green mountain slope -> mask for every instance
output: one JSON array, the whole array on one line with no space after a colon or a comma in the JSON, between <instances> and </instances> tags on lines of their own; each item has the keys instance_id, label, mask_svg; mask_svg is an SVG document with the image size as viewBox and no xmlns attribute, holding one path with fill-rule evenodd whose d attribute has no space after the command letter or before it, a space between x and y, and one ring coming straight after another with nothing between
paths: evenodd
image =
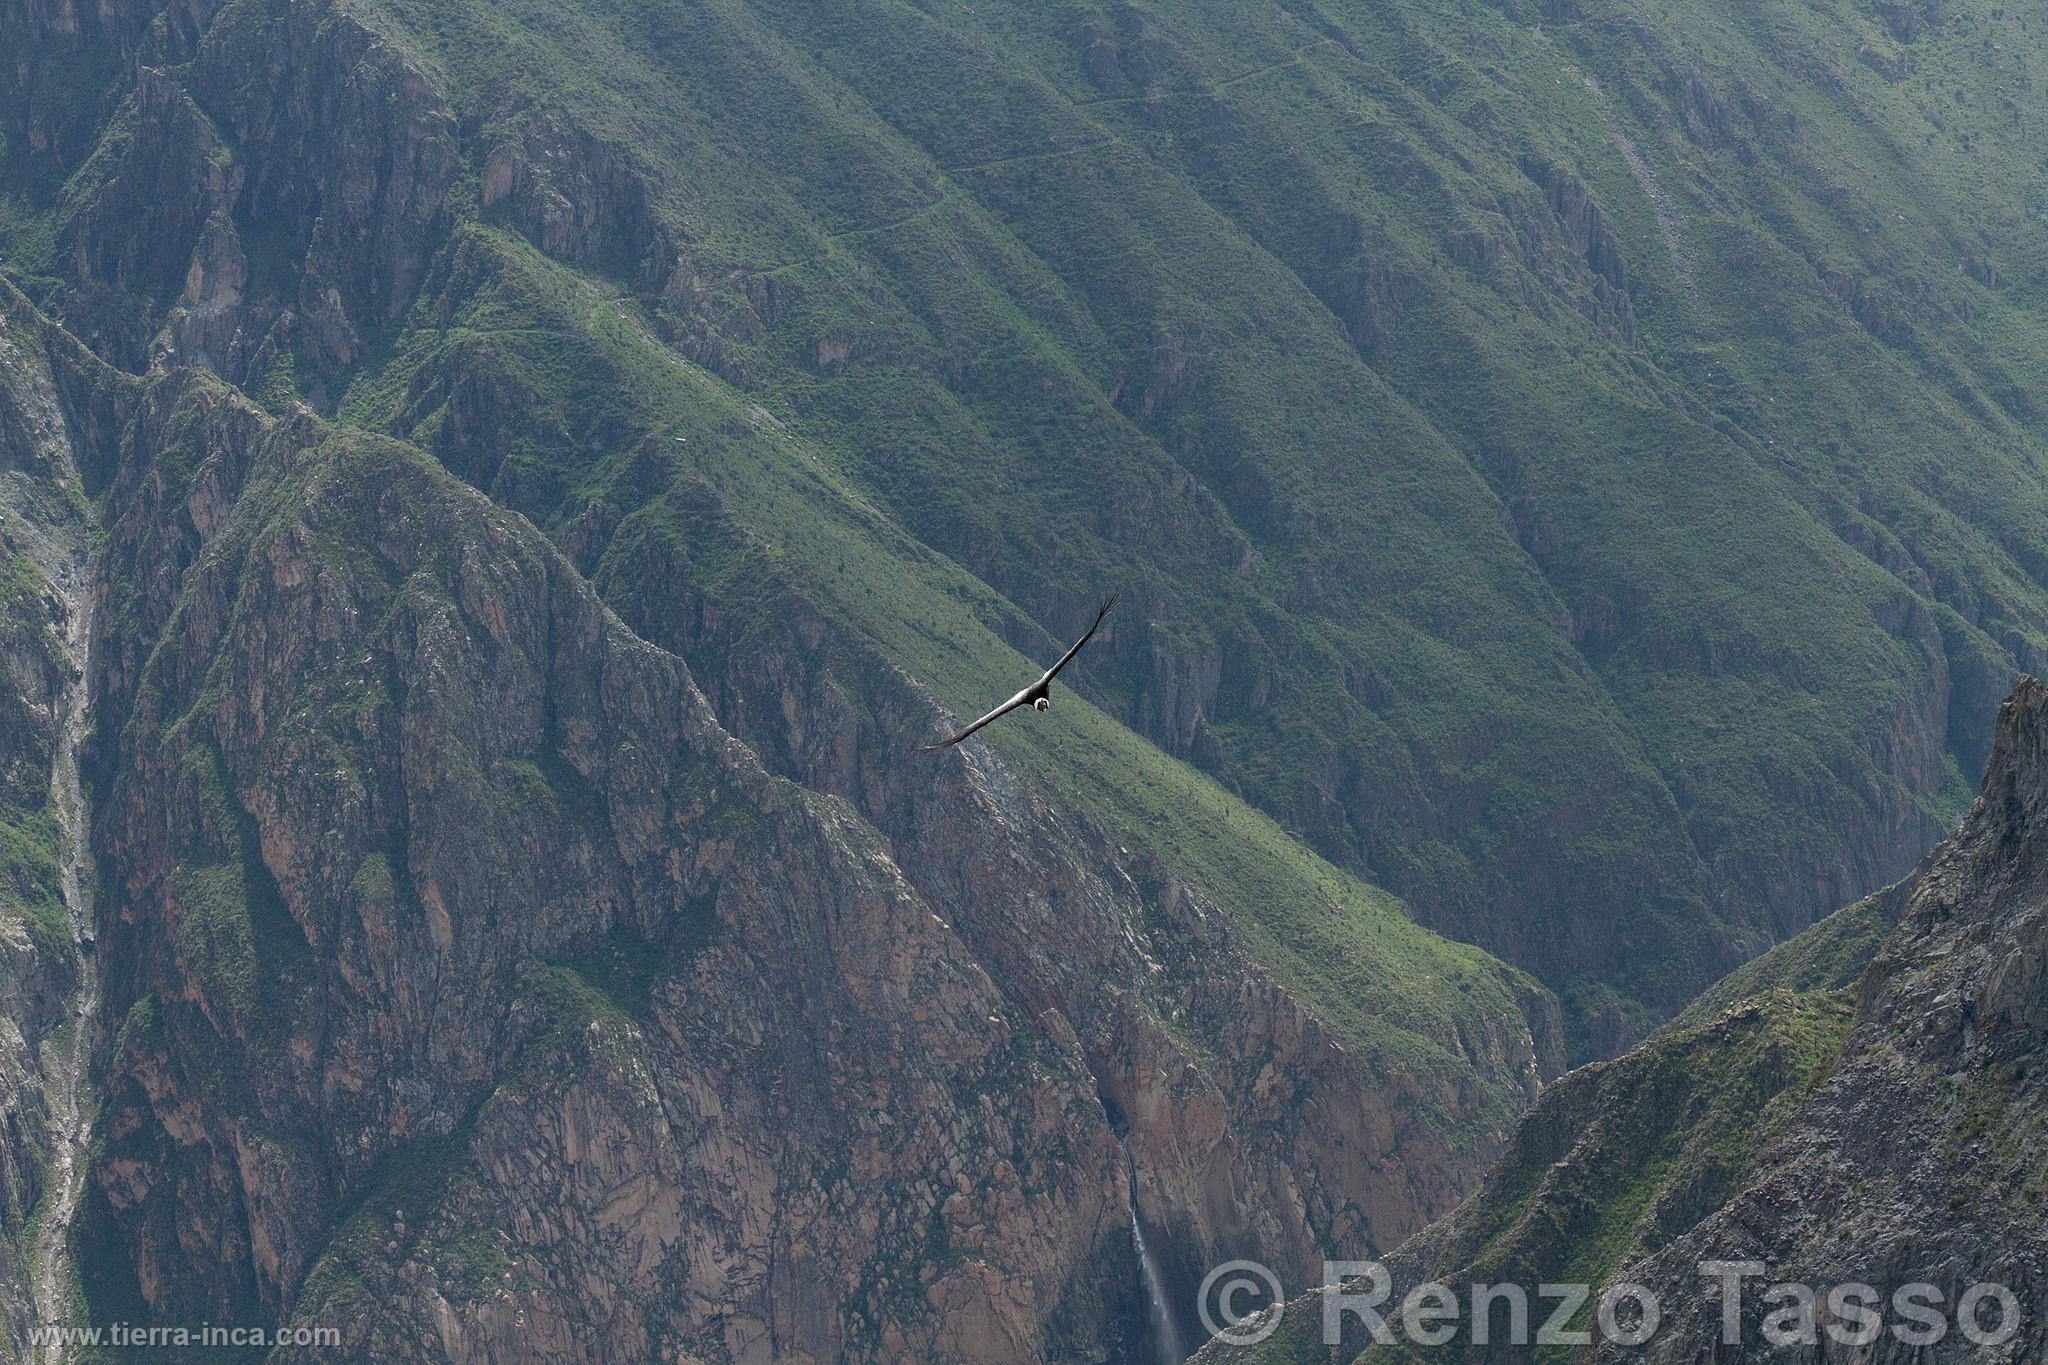
<instances>
[{"instance_id":1,"label":"green mountain slope","mask_svg":"<svg viewBox=\"0 0 2048 1365\"><path fill-rule=\"evenodd\" d=\"M1329 857L1402 896L1423 920L1522 962L1567 996L1583 1047L1609 1049L1772 940L1903 869L1937 831L1986 739L1971 721L2040 637L2039 500L2025 394L2034 356L2024 19L1968 5L1911 25L1845 6L1749 18L1698 7L1627 18L1582 4L1538 24L1489 10L1215 5L1127 8L708 5L690 10L435 3L345 11L229 4L198 33L130 10L41 40L35 78L9 86L6 258L17 277L113 357L138 364L158 324L256 393L303 394L351 419L407 432L456 400L431 443L457 472L549 527L645 439L648 411L549 349L547 314L499 291L489 325L454 326L494 268L468 221L517 231L780 421L879 514L1001 596L1011 643L1041 649L1110 581L1126 588L1129 615L1083 690L1167 751L1194 761ZM87 94L56 92L60 59L102 75L118 113L95 135ZM125 44L167 74L137 84L93 55ZM352 130L347 171L320 166L328 124ZM309 106L307 73L326 62L355 73ZM151 195L146 176L184 165L197 185ZM733 504L740 525L773 520L768 506Z\"/></svg>"},{"instance_id":2,"label":"green mountain slope","mask_svg":"<svg viewBox=\"0 0 2048 1365\"><path fill-rule=\"evenodd\" d=\"M655 432L628 457L570 468L537 466L536 484L568 489L559 506L529 508L575 549L608 599L645 637L699 654L708 679L748 645L723 641L710 649L674 611L727 613L751 636L773 636L776 617L795 599L830 622L836 649L887 659L964 713L978 709L990 679L1027 675L1037 666L983 622L1010 623L1007 607L969 574L917 545L853 484L773 419L751 416L738 394L675 356L640 325L628 304L593 290L518 239L480 229L458 242L451 273L465 282L422 303L420 312L446 321L403 332L387 375L359 383L344 413L365 426L402 428L459 467L463 461L446 442L461 416L417 399L433 375L466 374L482 364L544 405L549 383L576 376L553 415L575 434L584 423ZM1084 812L1112 836L1147 849L1218 902L1249 936L1255 951L1327 1019L1352 1021L1346 1037L1371 1050L1412 1010L1421 1033L1450 1037L1479 1011L1515 1011L1521 983L1474 951L1417 930L1388 895L1325 864L1265 817L1086 704L1064 703L1036 727L1002 726L985 740L1038 786ZM499 420L547 422L546 416L501 403Z\"/></svg>"},{"instance_id":3,"label":"green mountain slope","mask_svg":"<svg viewBox=\"0 0 2048 1365\"><path fill-rule=\"evenodd\" d=\"M1749 998L1708 1025L1670 1030L1613 1061L1581 1067L1546 1091L1484 1182L1458 1210L1400 1248L1389 1261L1391 1341L1374 1343L1354 1314L1345 1320L1340 1342L1325 1343L1321 1300L1313 1294L1286 1306L1276 1331L1249 1347L1212 1343L1199 1359L1283 1362L1569 1361L1584 1353L1572 1344L1519 1345L1506 1301L1493 1309L1484 1341L1477 1341L1470 1309L1444 1341L1428 1346L1402 1336L1396 1312L1409 1291L1424 1281L1453 1286L1518 1285L1529 1298L1529 1321L1542 1326L1558 1303L1530 1292L1538 1285L1590 1284L1598 1289L1625 1280L1624 1271L1740 1192L1755 1177L1760 1143L1782 1133L1809 1092L1828 1077L1853 1018L1845 992L1776 990ZM1588 1306L1560 1326L1583 1331L1593 1315Z\"/></svg>"},{"instance_id":4,"label":"green mountain slope","mask_svg":"<svg viewBox=\"0 0 2048 1365\"><path fill-rule=\"evenodd\" d=\"M1128 591L1126 623L1083 688L1113 715L1242 794L1328 857L1399 894L1424 921L1511 957L1566 994L1585 1049L1610 1049L1747 955L1904 870L1958 806L1991 700L2040 641L2043 556L2029 381L2039 372L2029 21L1983 3L1941 9L1553 6L1543 22L1481 7L718 5L683 10L434 3L347 11L229 5L199 34L128 11L42 42L39 73L125 42L155 69L94 141L88 99L17 79L9 90L7 260L19 279L111 354L138 364L159 321L250 388L389 423L466 384L467 426L438 438L451 467L544 525L646 435L582 373L542 365L501 386L507 334L424 356L466 297L464 222L518 232L779 420L904 532L1002 596L1011 643L1042 649L1111 581ZM235 167L175 204L139 191L181 119L207 130L188 164ZM306 104L306 70L324 61L358 73L319 109ZM346 176L321 171L326 125L354 130ZM112 241L123 214L155 216L149 251ZM395 122L350 96L394 81Z\"/></svg>"},{"instance_id":5,"label":"green mountain slope","mask_svg":"<svg viewBox=\"0 0 2048 1365\"><path fill-rule=\"evenodd\" d=\"M286 1315L303 1289L393 1304L392 1341L423 1341L412 1237L343 1237L391 1157L477 1172L532 1130L523 1061L543 1021L697 1029L680 1055L595 1068L617 1084L724 1077L734 1142L780 1133L773 1067L756 1093L714 1015L790 996L833 1003L773 1022L826 1121L748 1185L749 1208L780 1212L798 1172L813 1214L877 1269L801 1322L772 1290L780 1233L734 1232L729 1280L647 1263L646 1304L689 1294L693 1352L721 1313L755 1314L715 1349L744 1356L754 1333L882 1352L889 1329L984 1354L1138 1349L1110 1300L1082 1297L1069 1343L1042 1305L1127 1264L1126 1215L1149 1227L1172 1280L1251 1250L1302 1282L1322 1252L1384 1249L1457 1202L1561 1054L1555 1000L1575 1059L1620 1051L1745 961L1907 870L1961 806L2009 673L2039 664L2048 581L2037 389L2044 353L2037 21L1986 0L1475 3L893 4L219 0L0 1L0 260L13 347L49 344L66 439L115 537L101 564L99 795L126 803L98 836L117 868L108 1047L124 1148L94 1166L109 1260L166 1317L194 1303ZM744 785L742 811L672 792L677 846L711 850L749 830L808 871L750 886L729 913L765 943L722 977L612 943L614 905L533 904L566 849L615 881L652 942L681 934L660 894L704 873L607 842L639 809L624 777L599 813L557 744L556 687L573 724L624 726ZM834 1211L871 1117L849 1085L897 1085L882 1037L904 1039L989 1144L1086 1151L1088 1172L1058 1212L1016 1231L1030 1262L973 1270L992 1218L900 1180L886 1238ZM915 747L1055 653L1110 586L1125 602L1053 707L937 758ZM1818 989L1844 981L1894 911L1876 898L1730 981ZM440 877L494 973L468 1025L412 1018L441 962ZM534 873L480 884L454 846L409 843L451 801ZM436 769L384 724L411 694L452 697L470 747ZM554 633L563 620L600 620L640 672L596 700ZM262 992L329 992L358 1053L258 1034L307 1020ZM913 961L944 978L948 1030L871 993ZM970 1116L975 1087L1029 1071L1058 1115ZM777 963L777 935L880 916L901 930ZM499 663L547 705L492 733ZM219 1086L244 1051L269 1068L262 1115ZM456 631L464 666L443 673L401 606ZM583 1312L578 1265L535 1254L558 1312ZM166 1279L183 1207L221 1235ZM321 1220L284 1240L268 1202L316 1196ZM265 658L312 623L348 653ZM517 1185L472 1196L471 1223L504 1226ZM702 695L683 737L638 703ZM891 1150L923 1172L948 1143L920 1129ZM1803 1048L1809 997L1758 1026ZM1016 1050L959 1041L980 1018L1020 1031ZM521 1158L554 1173L580 1149L567 1137ZM498 1291L464 1299L489 1351ZM361 930L362 960L300 956L310 950ZM1686 1021L1651 1045L1685 1074ZM358 614L298 615L334 584ZM1024 1178L995 1167L955 1178L996 1193ZM851 1060L840 1013L876 1009ZM362 656L404 681L383 693L352 672ZM1630 1170L1638 1194L1669 1173L1653 1151ZM658 1124L635 1150L675 1156ZM484 1139L470 1124L510 1086Z\"/></svg>"},{"instance_id":6,"label":"green mountain slope","mask_svg":"<svg viewBox=\"0 0 2048 1365\"><path fill-rule=\"evenodd\" d=\"M1748 999L1779 991L1803 995L1854 988L1896 924L1913 884L1911 877L1842 909L1748 963L1708 989L1666 1028L1679 1030L1705 1023Z\"/></svg>"}]
</instances>

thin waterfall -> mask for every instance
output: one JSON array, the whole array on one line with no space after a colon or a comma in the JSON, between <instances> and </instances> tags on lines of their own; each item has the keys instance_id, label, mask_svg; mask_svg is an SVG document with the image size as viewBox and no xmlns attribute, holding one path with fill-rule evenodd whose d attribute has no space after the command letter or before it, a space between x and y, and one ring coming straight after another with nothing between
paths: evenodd
<instances>
[{"instance_id":1,"label":"thin waterfall","mask_svg":"<svg viewBox=\"0 0 2048 1365\"><path fill-rule=\"evenodd\" d=\"M1154 1357L1158 1365L1182 1365L1188 1355L1170 1308L1163 1271L1147 1241L1140 1220L1136 1193L1137 1177L1134 1161L1125 1147L1129 1180L1129 1212L1132 1235L1140 1267Z\"/></svg>"}]
</instances>

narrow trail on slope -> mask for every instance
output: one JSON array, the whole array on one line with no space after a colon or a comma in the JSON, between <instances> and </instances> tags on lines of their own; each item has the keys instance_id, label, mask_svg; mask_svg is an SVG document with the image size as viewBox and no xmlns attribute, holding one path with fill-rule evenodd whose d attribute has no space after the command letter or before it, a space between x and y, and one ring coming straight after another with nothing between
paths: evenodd
<instances>
[{"instance_id":1,"label":"narrow trail on slope","mask_svg":"<svg viewBox=\"0 0 2048 1365\"><path fill-rule=\"evenodd\" d=\"M1625 165L1647 199L1664 242L1672 273L1689 294L1697 297L1698 256L1688 241L1683 213L1613 111L1608 95L1599 82L1568 61L1562 68L1583 86L1592 98L1594 112L1622 156ZM1535 37L1544 40L1539 26Z\"/></svg>"}]
</instances>

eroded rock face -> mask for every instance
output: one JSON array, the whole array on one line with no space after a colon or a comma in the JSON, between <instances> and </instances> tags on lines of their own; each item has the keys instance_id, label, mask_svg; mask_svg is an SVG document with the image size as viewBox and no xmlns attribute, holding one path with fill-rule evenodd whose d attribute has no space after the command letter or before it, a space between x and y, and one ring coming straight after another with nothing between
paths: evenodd
<instances>
[{"instance_id":1,"label":"eroded rock face","mask_svg":"<svg viewBox=\"0 0 2048 1365\"><path fill-rule=\"evenodd\" d=\"M881 733L845 714L812 650L739 656L695 640L741 718L774 680L787 724L755 737L806 785L772 775L721 724L678 657L631 634L545 539L403 446L259 411L218 382L183 369L123 395L124 433L112 456L97 666L108 1011L102 1153L93 1170L94 1292L132 1292L152 1311L355 1323L378 1358L513 1359L542 1339L574 1359L619 1341L703 1359L1059 1359L1135 1348L1126 1174L1184 1279L1225 1250L1253 1249L1305 1281L1328 1245L1387 1246L1453 1202L1486 1149L1422 1116L1484 1110L1477 1078L1529 1092L1558 1061L1555 1011L1532 986L1523 1017L1476 1016L1448 1038L1472 1091L1397 1059L1357 1053L1264 973L1201 893L1053 810L986 754L897 776L874 756L936 724L933 703L903 683Z\"/></svg>"},{"instance_id":2,"label":"eroded rock face","mask_svg":"<svg viewBox=\"0 0 2048 1365\"><path fill-rule=\"evenodd\" d=\"M100 827L113 906L102 933L118 1027L110 1051L97 1210L133 1257L133 1284L152 1308L285 1314L360 1324L358 1348L382 1358L504 1359L533 1352L535 1332L574 1358L598 1359L626 1342L704 1357L1017 1359L1042 1354L1070 1322L1113 1322L1096 1262L1125 1239L1123 1159L1071 1032L1018 1011L848 809L771 777L716 722L678 659L629 635L544 540L402 449L266 417L189 373L165 380L142 401L113 494L106 757L118 774Z\"/></svg>"},{"instance_id":3,"label":"eroded rock face","mask_svg":"<svg viewBox=\"0 0 2048 1365\"><path fill-rule=\"evenodd\" d=\"M1615 1061L1577 1070L1543 1093L1474 1197L1388 1259L1393 1303L1422 1280L1452 1285L1560 1282L1645 1286L1661 1305L1661 1329L1637 1347L1600 1337L1579 1354L1602 1361L2016 1361L2040 1359L2048 1334L2041 1312L2048 1262L2041 1210L2048 1187L2048 1105L2042 1078L2048 1031L2048 687L2025 676L2001 707L1982 791L1962 825L1908 879L1756 964L1762 993L1688 1020ZM1322 1341L1324 1299L1312 1294L1289 1305L1276 1335L1244 1351L1212 1343L1201 1360L1384 1362L1410 1358L1394 1345L1375 1346L1353 1315L1334 1349ZM1450 1361L1524 1361L1534 1354L1506 1343L1503 1317L1490 1345L1471 1342L1465 1322L1437 1354ZM1878 1330L1859 1343L1862 1325L1828 1308L1830 1290L1868 1285ZM1976 1285L2000 1286L2013 1297L2012 1321L1987 1297L1970 1336L1958 1317L1964 1294ZM1893 1295L1907 1285L1931 1286L1936 1335L1897 1307ZM1804 1284L1821 1301L1804 1327L1770 1284ZM1724 1339L1723 1273L1742 1283L1735 1341ZM1880 949L1869 945L1865 926L1897 920Z\"/></svg>"},{"instance_id":4,"label":"eroded rock face","mask_svg":"<svg viewBox=\"0 0 2048 1365\"><path fill-rule=\"evenodd\" d=\"M601 141L582 128L566 127L546 116L537 116L484 148L479 196L486 219L506 222L546 254L634 281L640 288L660 288L675 268L676 250L648 199L647 179L632 166L627 150Z\"/></svg>"},{"instance_id":5,"label":"eroded rock face","mask_svg":"<svg viewBox=\"0 0 2048 1365\"><path fill-rule=\"evenodd\" d=\"M1642 1352L1605 1348L1601 1358L1692 1361L1719 1336L1719 1299L1703 1293L1695 1265L1706 1260L1760 1261L1771 1278L1823 1286L1867 1282L1887 1295L1903 1283L1930 1282L1944 1294L1951 1329L1938 1347L1911 1345L1887 1330L1859 1358L1882 1362L2038 1358L2048 1337L2039 1309L2048 1280L2048 1243L2040 1224L2048 1146L2048 1102L2042 1061L2048 1052L2048 990L2048 687L2024 677L2002 707L1981 794L1963 824L1918 874L1900 924L1862 981L1857 1019L1831 1079L1805 1102L1762 1156L1746 1190L1628 1274L1662 1294L1671 1325ZM1983 1353L1954 1326L1957 1297L1979 1281L2003 1285L2016 1296L2022 1317L2007 1343ZM1833 1360L1840 1347L1824 1338L1774 1348L1769 1359ZM1762 1282L1751 1281L1744 1320L1748 1341L1761 1342Z\"/></svg>"},{"instance_id":6,"label":"eroded rock face","mask_svg":"<svg viewBox=\"0 0 2048 1365\"><path fill-rule=\"evenodd\" d=\"M913 768L898 760L933 731L932 705L885 661L832 629L824 616L792 590L764 622L727 613L681 561L634 557L606 562L601 582L661 582L660 594L632 594L635 627L697 659L718 712L777 770L851 802L885 835L904 874L940 907L1020 1009L1057 1015L1073 1029L1113 1123L1124 1132L1138 1172L1140 1212L1167 1234L1162 1251L1190 1293L1211 1264L1260 1254L1291 1284L1315 1283L1324 1255L1389 1249L1455 1203L1493 1147L1451 1140L1423 1114L1483 1108L1478 1087L1345 1042L1262 968L1217 905L1154 860L1107 843L1086 822L1056 808L982 745ZM1563 1064L1556 1006L1531 986L1516 1017L1474 1012L1466 1031L1439 1040L1476 1076L1509 1083L1528 1098ZM850 696L892 696L891 704L871 710L851 704Z\"/></svg>"},{"instance_id":7,"label":"eroded rock face","mask_svg":"<svg viewBox=\"0 0 2048 1365\"><path fill-rule=\"evenodd\" d=\"M320 398L326 379L362 356L366 335L389 325L411 302L431 255L444 199L459 170L454 121L426 79L382 38L352 17L315 5L288 5L274 17L253 7L126 2L81 17L71 6L13 5L0 16L24 41L24 58L0 85L18 136L58 174L90 156L93 165L64 211L58 246L71 288L65 299L66 325L109 359L134 370L165 354L205 365L239 382L295 373ZM90 90L104 84L97 124L79 117L90 101L46 89L50 74L62 70ZM133 84L109 76L133 64Z\"/></svg>"},{"instance_id":8,"label":"eroded rock face","mask_svg":"<svg viewBox=\"0 0 2048 1365\"><path fill-rule=\"evenodd\" d=\"M75 803L85 619L90 610L86 507L73 458L75 432L64 419L42 339L11 290L0 284L0 1234L0 1354L20 1355L32 1321L47 1314L53 1259L66 1231L70 1205L59 1196L82 1158L81 1103L88 1106L81 1029L88 1035L94 1021L81 1015L81 961L73 923L83 921L82 815Z\"/></svg>"}]
</instances>

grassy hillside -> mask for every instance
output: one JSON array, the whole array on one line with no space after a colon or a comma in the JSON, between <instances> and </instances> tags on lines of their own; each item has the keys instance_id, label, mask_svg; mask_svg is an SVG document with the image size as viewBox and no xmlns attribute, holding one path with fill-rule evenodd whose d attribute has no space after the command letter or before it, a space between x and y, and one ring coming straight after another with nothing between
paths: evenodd
<instances>
[{"instance_id":1,"label":"grassy hillside","mask_svg":"<svg viewBox=\"0 0 2048 1365\"><path fill-rule=\"evenodd\" d=\"M1587 958L1637 1000L1682 1000L1693 961L1732 960L1826 906L1783 884L1802 873L1844 898L1903 865L1961 794L1954 757L1980 758L1941 707L1979 671L1993 688L2034 636L2037 588L1999 543L1907 508L1944 480L2026 535L2024 472L2034 457L2018 424L1943 393L1901 404L1898 388L1956 387L1937 344L1890 345L1873 303L1840 311L1833 274L1871 270L1874 298L1903 270L1896 249L1799 260L1781 239L1826 207L1835 242L1866 223L1817 179L1814 151L1771 145L1770 118L1797 119L1801 91L1745 129L1714 81L1755 79L1764 34L1721 33L1727 70L1692 70L1679 38L1619 42L1597 14L1542 34L1501 18L1327 13L1318 22L1222 7L1109 21L1086 13L921 16L883 6L810 13L712 8L681 33L633 11L560 15L436 7L414 50L479 112L505 106L521 83L627 157L702 297L664 281L655 321L764 399L904 526L1059 632L1103 579L1127 578L1156 628L1124 633L1124 676L1096 692L1168 748L1196 758L1320 847L1408 895L1427 918L1528 961L1598 1014L1607 988L1574 978ZM1652 203L1617 137L1635 90L1684 79L1676 110L1641 109L1630 146L1655 177L1727 176L1751 224ZM1803 291L1724 287L1760 258L1815 273ZM1900 509L1845 509L1843 463ZM1998 293L1964 275L1944 310L1993 311ZM1840 56L1846 28L1800 32L1810 60ZM1557 210L1576 174L1592 194L1591 226ZM1636 929L1619 953L1604 942L1621 905ZM1840 133L1848 155L1875 156L1857 118ZM1933 479L1920 450L1966 444ZM1876 93L1857 81L1828 112Z\"/></svg>"},{"instance_id":2,"label":"grassy hillside","mask_svg":"<svg viewBox=\"0 0 2048 1365\"><path fill-rule=\"evenodd\" d=\"M1910 883L1902 882L1836 912L1740 968L1707 990L1666 1028L1675 1031L1705 1024L1748 999L1778 990L1805 994L1853 988L1885 943L1903 909Z\"/></svg>"},{"instance_id":3,"label":"grassy hillside","mask_svg":"<svg viewBox=\"0 0 2048 1365\"><path fill-rule=\"evenodd\" d=\"M2036 415L2044 174L2031 150L2037 24L1994 4L1734 4L1459 4L900 5L427 3L292 8L306 51L414 69L391 145L324 174L311 129L269 47L271 8L231 0L198 45L177 25L128 25L245 179L162 224L166 261L131 260L99 240L132 206L149 98L91 34L39 54L80 93L10 78L0 259L39 299L138 364L162 316L249 389L418 437L462 475L561 537L604 489L622 518L666 495L641 453L663 410L593 361L622 329L650 335L728 385L742 425L797 442L827 487L902 542L900 556L786 557L793 582L880 642L948 635L919 614L926 590L966 600L1008 645L1042 657L1112 583L1127 594L1119 630L1074 682L1110 717L1203 771L1331 862L1398 895L1422 921L1523 964L1566 998L1581 1053L1612 1050L1746 957L1904 871L1961 805L2008 675L2039 656L2048 599ZM906 652L903 666L963 710L1004 686L999 655ZM741 538L782 544L800 502L743 479L720 496ZM543 283L506 284L507 236L521 236L560 268ZM195 242L241 273L232 302L186 270ZM1190 829L1181 842L1212 866L1237 855ZM118 115L94 143L100 88ZM556 306L580 288L605 307Z\"/></svg>"},{"instance_id":4,"label":"grassy hillside","mask_svg":"<svg viewBox=\"0 0 2048 1365\"><path fill-rule=\"evenodd\" d=\"M570 440L535 451L523 485L565 489L560 505L527 509L594 560L592 577L631 622L660 616L651 601L694 592L732 615L771 619L795 591L833 623L840 640L887 657L964 717L986 709L993 680L1028 676L1042 665L1003 642L1013 611L972 576L915 542L854 484L773 418L753 411L732 387L685 362L646 330L629 302L594 288L515 237L481 228L466 233L454 255L471 288L457 307L421 306L440 323L404 330L386 370L353 385L343 416L372 427L405 426L430 449L445 437L449 412L405 406L421 375L461 372L487 354L494 374L545 404L552 385L563 401L531 425L563 424ZM1420 929L1389 895L1316 857L1267 816L1068 692L1050 712L989 730L985 740L1043 790L1082 811L1114 839L1146 850L1219 904L1259 959L1364 1055L1419 1077L1459 1076L1467 1064L1446 1046L1481 1020L1513 1019L1537 986L1481 952ZM629 457L575 466L548 463L551 451L576 445L586 426L656 434ZM1503 1123L1519 1101L1505 1084L1485 1113ZM893 762L938 764L932 755L901 753ZM1099 665L1092 658L1072 669L1077 684ZM590 528L617 523L601 547Z\"/></svg>"},{"instance_id":5,"label":"grassy hillside","mask_svg":"<svg viewBox=\"0 0 2048 1365\"><path fill-rule=\"evenodd\" d=\"M1778 1131L1808 1093L1830 1074L1854 1012L1843 991L1802 994L1779 990L1754 997L1711 1025L1671 1030L1617 1060L1581 1068L1548 1090L1520 1127L1504 1158L1458 1210L1403 1247L1392 1260L1396 1302L1421 1279L1451 1285L1606 1285L1618 1271L1661 1249L1699 1217L1742 1189L1766 1137ZM1276 1333L1255 1346L1233 1350L1213 1344L1202 1358L1265 1362L1342 1360L1377 1365L1408 1361L1526 1359L1549 1362L1573 1360L1576 1347L1557 1345L1514 1353L1499 1343L1510 1335L1508 1309L1496 1307L1491 1347L1471 1342L1469 1316L1445 1344L1426 1348L1407 1341L1371 1345L1360 1331L1334 1351L1322 1342L1320 1303L1306 1298L1291 1305ZM1555 1301L1532 1297L1532 1320L1540 1324ZM1593 1315L1588 1306L1569 1325L1583 1330Z\"/></svg>"}]
</instances>

